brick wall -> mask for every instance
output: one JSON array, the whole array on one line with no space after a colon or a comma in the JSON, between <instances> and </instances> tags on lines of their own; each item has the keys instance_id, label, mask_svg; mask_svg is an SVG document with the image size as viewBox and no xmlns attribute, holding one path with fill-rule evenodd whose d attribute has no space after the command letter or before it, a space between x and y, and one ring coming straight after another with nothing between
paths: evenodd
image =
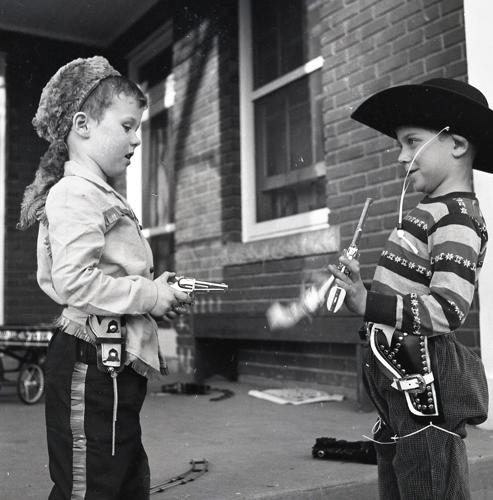
<instances>
[{"instance_id":1,"label":"brick wall","mask_svg":"<svg viewBox=\"0 0 493 500\"><path fill-rule=\"evenodd\" d=\"M344 245L352 233L358 212L367 196L375 198L362 242L363 275L368 279L373 274L375 251L381 247L391 229L395 226L400 192L402 187L403 171L397 164L397 152L393 141L349 119L350 112L366 97L389 86L407 83L416 83L433 77L449 77L465 79L466 72L462 1L378 1L362 0L351 3L351 8L336 8L343 3L333 2L326 4L323 14L328 28L323 40L322 50L325 61L323 81L327 96L324 103L325 146L329 192L328 203L332 213L332 220L340 225ZM406 195L405 208L414 207L420 195Z\"/></svg>"},{"instance_id":2,"label":"brick wall","mask_svg":"<svg viewBox=\"0 0 493 500\"><path fill-rule=\"evenodd\" d=\"M327 2L322 11L327 30L322 39L322 52L325 61L323 82L327 97L324 101L324 129L328 191L328 205L331 210L331 221L340 225L342 247L347 244L352 234L362 204L367 196L373 197L374 201L361 243L362 278L370 281L378 254L389 233L395 227L404 171L397 164L397 152L394 141L349 119L350 112L367 96L392 85L421 82L435 77L467 78L463 8L462 0L446 1L358 0L343 8L343 2ZM475 349L479 349L477 299L460 334L461 340ZM409 209L419 201L421 194L406 194L404 208Z\"/></svg>"},{"instance_id":3,"label":"brick wall","mask_svg":"<svg viewBox=\"0 0 493 500\"><path fill-rule=\"evenodd\" d=\"M192 319L179 323L179 354L187 367L208 365L203 372L210 375L216 366L224 368L228 375L277 381L295 380L304 383L356 389L356 359L358 348L355 319L345 310L337 317L325 317L311 325L302 325L282 338L266 329L264 312L272 300L296 298L302 282L310 283L313 273L322 270L350 240L366 196L372 196L374 201L361 243L361 258L364 280L370 280L381 249L396 221L402 174L396 162L397 152L392 141L349 120L351 110L365 97L390 85L420 81L438 76L466 78L466 68L462 3L454 1L357 0L321 2L320 20L325 98L323 104L328 206L331 210L331 224L339 230L340 246L329 256L327 252L302 254L288 258L260 255L235 264L231 256L231 243L240 241L240 213L237 26L235 2L187 3L187 8L178 8L173 17L178 29L174 46L174 70L177 94L174 115L177 178L176 225L176 269L207 279L223 279L230 284L230 290L221 298L198 299ZM476 302L461 335L467 344L478 350L478 316ZM405 203L406 210L415 205L421 196L408 194ZM223 361L228 358L234 361L234 366Z\"/></svg>"},{"instance_id":4,"label":"brick wall","mask_svg":"<svg viewBox=\"0 0 493 500\"><path fill-rule=\"evenodd\" d=\"M175 80L176 102L173 108L174 152L176 179L176 199L175 264L177 272L212 281L223 280L223 247L226 242L239 240L241 229L239 155L238 80L237 55L238 47L236 2L216 0L208 3L190 2L178 6L174 13L175 40L173 50L173 69ZM189 359L193 357L194 345L189 322L183 320L176 326L179 331L178 352L184 366L189 367ZM204 301L198 300L197 310L204 306Z\"/></svg>"},{"instance_id":5,"label":"brick wall","mask_svg":"<svg viewBox=\"0 0 493 500\"><path fill-rule=\"evenodd\" d=\"M36 282L36 239L37 229L33 228L25 232L16 230L23 190L32 181L41 156L47 148L47 143L38 138L30 123L36 111L42 88L55 71L62 65L76 57L84 57L95 54L92 49L64 42L62 43L40 38L4 32L0 32L0 51L6 54L7 70L6 80L7 90L7 133L6 210L5 311L5 323L10 324L32 324L51 321L58 311L57 307L39 288Z\"/></svg>"},{"instance_id":6,"label":"brick wall","mask_svg":"<svg viewBox=\"0 0 493 500\"><path fill-rule=\"evenodd\" d=\"M422 81L439 76L463 79L467 78L462 1L357 0L326 2L321 3L321 11L324 100L324 131L327 172L327 199L331 214L331 223L339 229L341 249L349 243L366 197L373 197L374 201L361 243L362 274L366 281L370 281L383 244L396 223L398 204L404 174L397 165L397 151L392 141L350 120L351 111L366 97L391 85ZM272 380L292 380L335 387L342 385L354 390L357 385L355 364L358 344L354 326L354 317L343 311L339 318L329 317L310 327L316 338L310 338L308 325L303 325L286 340L266 331L260 319L271 300L295 298L299 293L300 282L310 282L310 273L324 268L328 260L335 260L336 254L324 254L287 259L266 259L235 265L225 265L223 276L235 286L228 293L218 310L237 314L228 318L233 337L248 329L245 323L254 322L264 329L264 339L238 339L233 351L237 364L237 375L244 378L263 377ZM478 310L476 301L459 337L468 345L478 351ZM406 195L405 210L419 202L420 194ZM217 323L215 328L225 336L228 326ZM336 336L342 333L353 337L352 344ZM333 343L334 328L338 330Z\"/></svg>"}]
</instances>

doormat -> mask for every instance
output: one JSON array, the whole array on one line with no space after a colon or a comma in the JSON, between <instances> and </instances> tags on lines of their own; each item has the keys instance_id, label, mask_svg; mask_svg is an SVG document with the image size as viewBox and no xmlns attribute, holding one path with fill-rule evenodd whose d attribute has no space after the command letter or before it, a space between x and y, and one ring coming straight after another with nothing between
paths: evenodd
<instances>
[{"instance_id":1,"label":"doormat","mask_svg":"<svg viewBox=\"0 0 493 500\"><path fill-rule=\"evenodd\" d=\"M291 388L287 389L249 390L248 395L261 399L265 399L274 403L285 405L286 404L299 405L311 403L331 401L342 401L345 396L338 394L330 394L326 392L318 390L301 388Z\"/></svg>"}]
</instances>

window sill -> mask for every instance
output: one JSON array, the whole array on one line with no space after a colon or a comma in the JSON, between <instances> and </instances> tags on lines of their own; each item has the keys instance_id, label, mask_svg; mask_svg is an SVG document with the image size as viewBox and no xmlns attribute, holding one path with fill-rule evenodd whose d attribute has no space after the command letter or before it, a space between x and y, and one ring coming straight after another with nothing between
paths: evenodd
<instances>
[{"instance_id":1,"label":"window sill","mask_svg":"<svg viewBox=\"0 0 493 500\"><path fill-rule=\"evenodd\" d=\"M294 234L259 240L243 243L228 243L224 249L224 259L223 261L225 265L233 265L244 264L257 261L275 260L285 258L338 252L340 244L340 236L338 226L328 227L329 228L320 229Z\"/></svg>"}]
</instances>

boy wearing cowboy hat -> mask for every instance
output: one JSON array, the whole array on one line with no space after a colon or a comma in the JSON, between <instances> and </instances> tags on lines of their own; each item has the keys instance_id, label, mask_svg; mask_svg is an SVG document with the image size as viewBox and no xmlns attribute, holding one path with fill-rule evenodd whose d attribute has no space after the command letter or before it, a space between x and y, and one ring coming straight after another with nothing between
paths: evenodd
<instances>
[{"instance_id":1,"label":"boy wearing cowboy hat","mask_svg":"<svg viewBox=\"0 0 493 500\"><path fill-rule=\"evenodd\" d=\"M378 460L380 498L385 500L470 499L466 448L462 439L466 437L466 423L477 424L486 420L488 404L487 384L483 366L478 356L457 341L454 332L465 321L474 297L475 288L486 250L487 231L472 184L472 168L493 172L489 162L493 146L493 115L483 94L470 85L456 80L441 78L426 81L422 84L397 86L377 93L366 100L353 112L352 118L397 140L400 147L399 162L407 169L400 202L398 225L390 236L380 257L370 289L366 289L361 279L359 262L341 256L340 261L348 267L350 274L341 273L336 266L329 266L338 284L346 290L345 303L351 311L364 317L367 327L364 332L370 347L364 366L365 384L380 416L374 431ZM410 184L425 195L418 205L403 217L402 208L404 194Z\"/></svg>"},{"instance_id":2,"label":"boy wearing cowboy hat","mask_svg":"<svg viewBox=\"0 0 493 500\"><path fill-rule=\"evenodd\" d=\"M40 162L33 183L25 189L18 228L25 229L39 222L37 253L37 279L42 290L64 308L49 346L45 364L46 384L46 420L50 475L54 483L49 499L66 500L76 498L107 500L149 499L150 475L147 457L141 441L140 412L146 394L147 378L166 369L159 347L155 317L175 318L191 300L186 293L174 290L168 283L174 273L165 273L154 280L152 252L126 199L110 186L110 179L125 172L140 141L137 133L147 100L137 85L121 75L102 57L74 60L59 69L44 88L33 124L39 136L51 143ZM108 357L100 354L114 345L119 356Z\"/></svg>"}]
</instances>

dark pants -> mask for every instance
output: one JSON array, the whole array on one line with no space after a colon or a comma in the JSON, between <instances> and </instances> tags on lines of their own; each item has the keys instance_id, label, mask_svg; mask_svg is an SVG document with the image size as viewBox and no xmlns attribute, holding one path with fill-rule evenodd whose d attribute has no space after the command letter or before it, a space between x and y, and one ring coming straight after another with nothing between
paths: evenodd
<instances>
[{"instance_id":1,"label":"dark pants","mask_svg":"<svg viewBox=\"0 0 493 500\"><path fill-rule=\"evenodd\" d=\"M411 415L403 393L392 388L388 379L381 369L379 363L370 351L364 367L368 391L381 417L385 423L375 435L375 439L382 442L393 442L392 436L398 437L394 444L376 444L378 466L380 499L385 500L466 500L470 499L468 464L465 442L467 423L481 423L486 419L488 406L488 390L483 366L478 356L455 340L455 336L451 334L429 338L430 358L441 404L441 420L435 424L450 432L432 427L422 430L429 423L416 421Z\"/></svg>"},{"instance_id":2,"label":"dark pants","mask_svg":"<svg viewBox=\"0 0 493 500\"><path fill-rule=\"evenodd\" d=\"M128 367L117 376L118 394L118 409L116 425L115 455L112 457L113 384L110 375L97 370L95 348L61 331L57 331L50 344L45 364L46 382L46 420L50 475L54 485L48 500L145 500L149 499L150 475L147 457L142 445L139 414L146 394L147 380Z\"/></svg>"}]
</instances>

